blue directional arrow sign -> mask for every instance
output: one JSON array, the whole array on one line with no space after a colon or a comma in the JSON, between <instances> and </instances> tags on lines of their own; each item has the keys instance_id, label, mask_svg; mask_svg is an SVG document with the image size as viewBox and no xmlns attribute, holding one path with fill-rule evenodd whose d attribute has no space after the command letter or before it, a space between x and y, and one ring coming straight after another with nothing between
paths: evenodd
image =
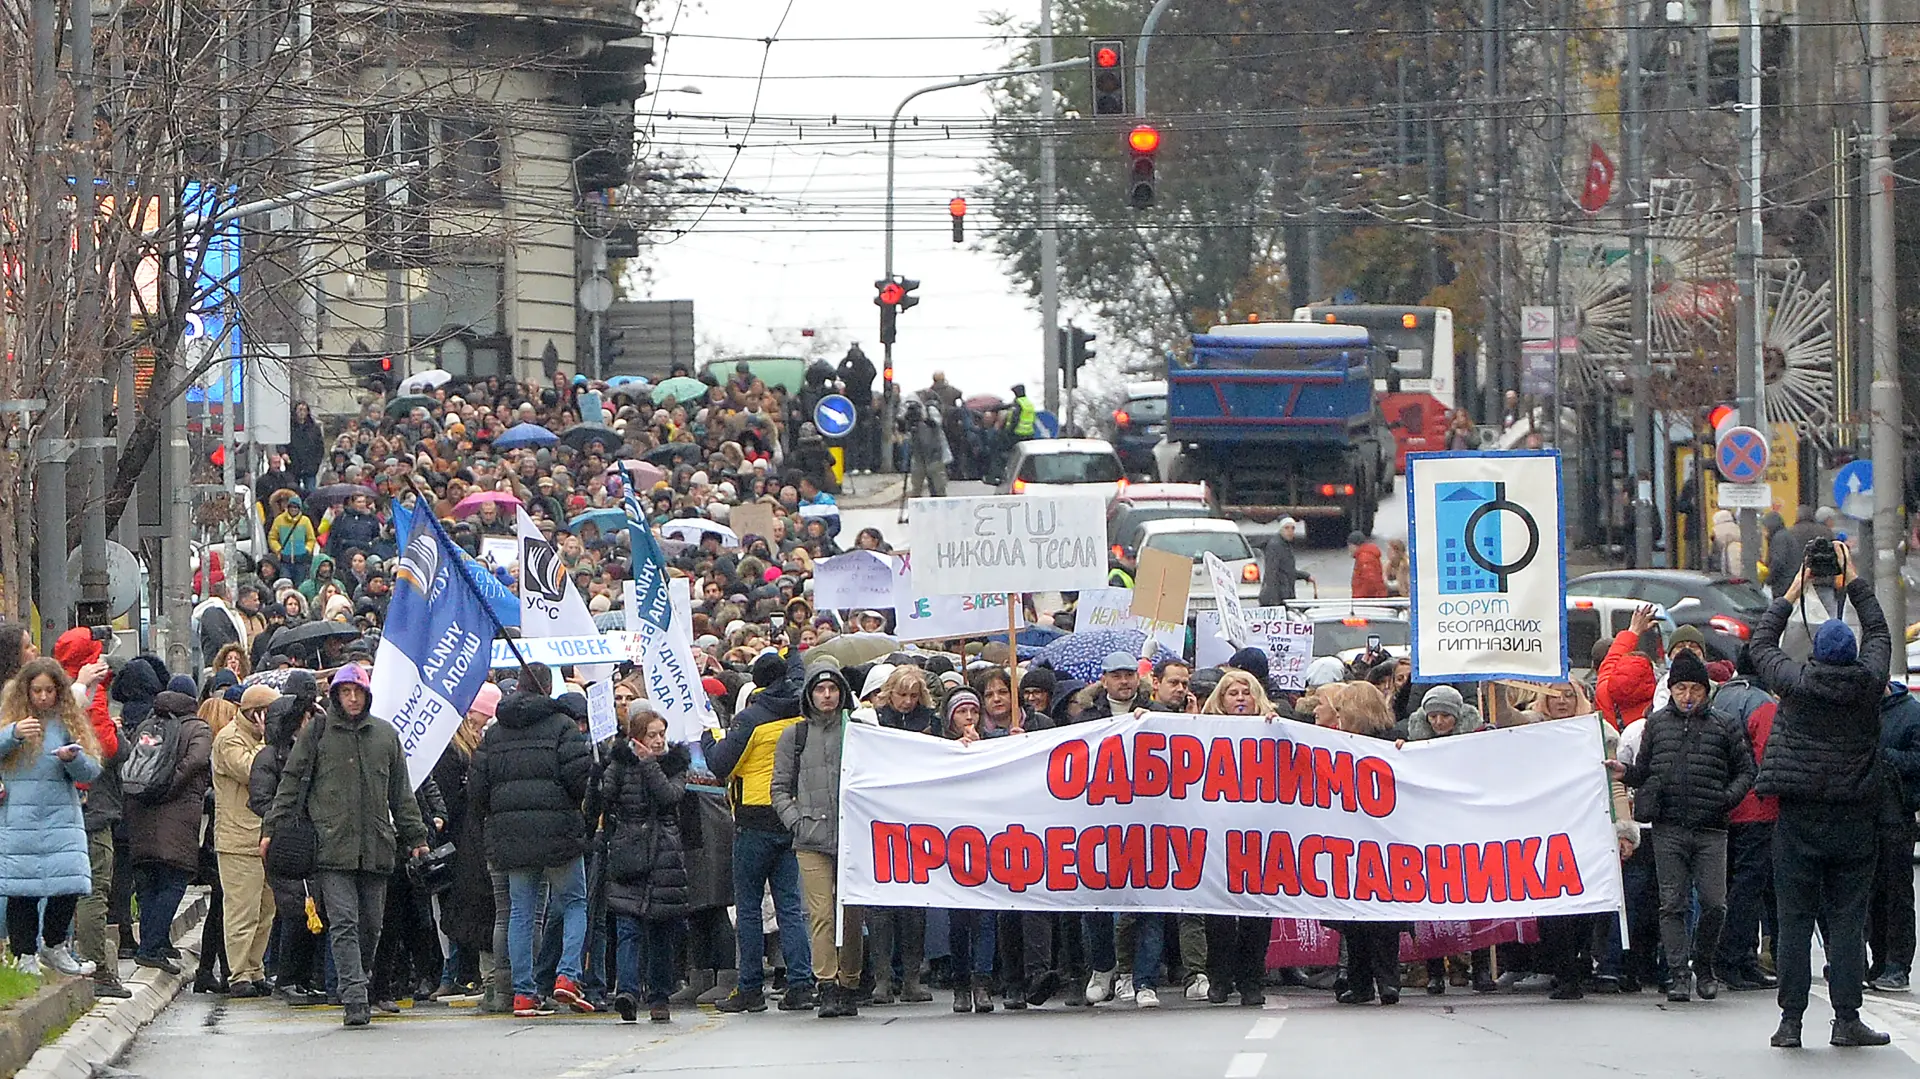
<instances>
[{"instance_id":1,"label":"blue directional arrow sign","mask_svg":"<svg viewBox=\"0 0 1920 1079\"><path fill-rule=\"evenodd\" d=\"M1054 413L1044 410L1038 410L1035 415L1034 427L1036 436L1043 439L1051 439L1059 437L1059 419Z\"/></svg>"},{"instance_id":2,"label":"blue directional arrow sign","mask_svg":"<svg viewBox=\"0 0 1920 1079\"><path fill-rule=\"evenodd\" d=\"M821 398L814 411L814 421L821 434L829 438L844 437L855 427L856 413L853 403L844 395L834 394Z\"/></svg>"},{"instance_id":3,"label":"blue directional arrow sign","mask_svg":"<svg viewBox=\"0 0 1920 1079\"><path fill-rule=\"evenodd\" d=\"M1863 519L1872 515L1873 479L1872 461L1863 459L1851 462L1839 469L1835 476L1833 493L1836 507L1846 515Z\"/></svg>"}]
</instances>

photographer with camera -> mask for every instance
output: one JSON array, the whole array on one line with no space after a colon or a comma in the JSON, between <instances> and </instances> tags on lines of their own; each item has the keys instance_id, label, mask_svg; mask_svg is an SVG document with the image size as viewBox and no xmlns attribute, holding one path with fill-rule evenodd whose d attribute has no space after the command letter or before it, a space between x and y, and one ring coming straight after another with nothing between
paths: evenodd
<instances>
[{"instance_id":1,"label":"photographer with camera","mask_svg":"<svg viewBox=\"0 0 1920 1079\"><path fill-rule=\"evenodd\" d=\"M1865 925L1875 871L1879 821L1889 809L1879 747L1880 709L1893 644L1887 622L1870 588L1856 577L1847 547L1819 538L1808 543L1803 568L1767 610L1754 632L1749 651L1757 677L1780 701L1755 786L1757 794L1779 798L1774 851L1779 930L1774 944L1782 1019L1770 1043L1779 1049L1800 1047L1802 1019L1811 985L1811 939L1816 919L1824 926L1830 997L1835 1013L1830 1043L1837 1046L1887 1045L1890 1036L1867 1027L1858 1017L1866 971ZM1860 642L1840 619L1827 619L1814 630L1812 660L1802 664L1780 651L1779 640L1806 588L1830 582L1854 604L1863 633Z\"/></svg>"}]
</instances>

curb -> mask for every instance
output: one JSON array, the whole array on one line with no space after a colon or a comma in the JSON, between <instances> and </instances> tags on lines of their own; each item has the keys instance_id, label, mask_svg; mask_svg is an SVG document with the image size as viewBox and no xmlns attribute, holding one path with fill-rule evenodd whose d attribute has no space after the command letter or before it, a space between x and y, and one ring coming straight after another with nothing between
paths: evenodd
<instances>
[{"instance_id":1,"label":"curb","mask_svg":"<svg viewBox=\"0 0 1920 1079\"><path fill-rule=\"evenodd\" d=\"M165 1008L193 976L198 960L198 939L194 936L209 911L209 892L204 889L190 890L172 924L172 938L182 952L180 976L149 968L134 967L134 973L122 979L134 995L128 999L100 999L56 1041L40 1048L17 1074L14 1079L92 1079L97 1069L120 1057L139 1031ZM86 984L90 993L90 979L74 979L75 983Z\"/></svg>"},{"instance_id":2,"label":"curb","mask_svg":"<svg viewBox=\"0 0 1920 1079\"><path fill-rule=\"evenodd\" d=\"M93 1003L90 979L82 977L57 977L47 980L35 994L8 1008L8 1014L14 1021L0 1028L0 1075L11 1076L21 1074L27 1063L41 1048L46 1035L87 1010Z\"/></svg>"}]
</instances>

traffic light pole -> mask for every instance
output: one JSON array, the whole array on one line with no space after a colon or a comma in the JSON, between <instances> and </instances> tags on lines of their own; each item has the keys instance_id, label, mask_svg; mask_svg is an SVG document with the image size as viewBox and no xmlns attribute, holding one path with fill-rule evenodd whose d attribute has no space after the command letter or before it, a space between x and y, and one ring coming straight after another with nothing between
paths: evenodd
<instances>
[{"instance_id":1,"label":"traffic light pole","mask_svg":"<svg viewBox=\"0 0 1920 1079\"><path fill-rule=\"evenodd\" d=\"M1042 325L1043 369L1042 385L1044 408L1059 414L1061 396L1065 393L1063 370L1065 361L1058 346L1059 300L1059 238L1057 232L1058 187L1056 151L1053 127L1057 112L1052 72L1047 70L1041 81L1040 114L1041 119L1039 177L1040 312ZM1052 0L1041 0L1038 49L1042 68L1049 68L1053 61Z\"/></svg>"},{"instance_id":2,"label":"traffic light pole","mask_svg":"<svg viewBox=\"0 0 1920 1079\"><path fill-rule=\"evenodd\" d=\"M1874 583L1876 594L1892 626L1907 624L1904 581L1905 523L1901 510L1905 499L1903 413L1895 285L1896 266L1894 184L1889 88L1886 68L1889 62L1886 0L1867 0L1867 73L1869 106L1868 205L1872 371L1870 411L1874 501L1872 532L1875 540ZM1904 648L1893 649L1892 676L1899 678L1907 671Z\"/></svg>"}]
</instances>

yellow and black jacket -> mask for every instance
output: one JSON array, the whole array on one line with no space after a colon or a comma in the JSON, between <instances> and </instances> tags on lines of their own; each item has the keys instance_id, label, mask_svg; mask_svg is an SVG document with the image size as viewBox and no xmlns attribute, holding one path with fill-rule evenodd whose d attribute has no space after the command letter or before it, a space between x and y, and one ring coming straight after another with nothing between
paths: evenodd
<instances>
[{"instance_id":1,"label":"yellow and black jacket","mask_svg":"<svg viewBox=\"0 0 1920 1079\"><path fill-rule=\"evenodd\" d=\"M755 691L723 736L711 729L702 735L703 754L712 774L725 780L737 827L784 834L787 830L771 807L771 791L775 748L781 733L801 719L800 683L802 668L797 650L790 658L790 677L772 686Z\"/></svg>"}]
</instances>

